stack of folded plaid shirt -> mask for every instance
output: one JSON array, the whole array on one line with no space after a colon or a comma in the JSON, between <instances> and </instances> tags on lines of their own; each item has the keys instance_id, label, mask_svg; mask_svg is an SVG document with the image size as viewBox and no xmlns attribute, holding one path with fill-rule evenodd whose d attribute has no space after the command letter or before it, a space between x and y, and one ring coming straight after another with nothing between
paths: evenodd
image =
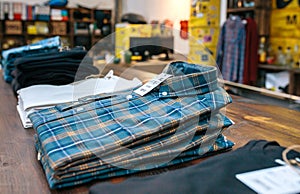
<instances>
[{"instance_id":1,"label":"stack of folded plaid shirt","mask_svg":"<svg viewBox=\"0 0 300 194\"><path fill-rule=\"evenodd\" d=\"M30 114L29 117L36 132L36 148L38 152L38 156L43 166L50 188L61 188L85 183L95 179L104 179L128 175L139 172L167 167L180 164L223 151L231 149L234 144L222 134L223 130L234 123L222 113L221 109L231 102L231 98L219 84L216 67L195 65L183 62L171 62L163 72L169 76L150 91L144 95L137 94L135 90L128 91L116 94L96 95L82 98L75 102L62 104Z\"/></svg>"}]
</instances>

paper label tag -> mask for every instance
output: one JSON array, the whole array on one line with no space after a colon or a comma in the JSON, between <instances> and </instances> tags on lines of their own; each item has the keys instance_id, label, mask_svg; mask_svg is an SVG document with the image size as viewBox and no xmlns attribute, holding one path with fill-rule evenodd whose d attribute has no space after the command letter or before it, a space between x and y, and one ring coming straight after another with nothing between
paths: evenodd
<instances>
[{"instance_id":1,"label":"paper label tag","mask_svg":"<svg viewBox=\"0 0 300 194\"><path fill-rule=\"evenodd\" d=\"M241 174L237 174L236 177L238 179L246 185L256 192L261 194L270 193L274 194L289 193L300 193L300 170L286 165L284 166L274 167L255 171L243 173Z\"/></svg>"},{"instance_id":2,"label":"paper label tag","mask_svg":"<svg viewBox=\"0 0 300 194\"><path fill-rule=\"evenodd\" d=\"M140 95L141 96L143 96L148 93L160 84L167 79L173 75L162 73L160 74L139 88L133 91L136 93Z\"/></svg>"}]
</instances>

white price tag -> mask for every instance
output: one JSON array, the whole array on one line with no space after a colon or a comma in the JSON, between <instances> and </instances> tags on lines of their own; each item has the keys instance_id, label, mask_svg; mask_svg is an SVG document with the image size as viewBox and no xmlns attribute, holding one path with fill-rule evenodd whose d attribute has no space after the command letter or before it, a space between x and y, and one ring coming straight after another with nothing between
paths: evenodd
<instances>
[{"instance_id":1,"label":"white price tag","mask_svg":"<svg viewBox=\"0 0 300 194\"><path fill-rule=\"evenodd\" d=\"M162 73L160 74L145 84L139 88L133 91L136 93L140 95L141 96L143 96L148 93L160 84L167 79L173 75Z\"/></svg>"},{"instance_id":2,"label":"white price tag","mask_svg":"<svg viewBox=\"0 0 300 194\"><path fill-rule=\"evenodd\" d=\"M274 167L255 171L243 173L241 174L237 174L236 177L239 180L258 193L263 194L268 194L270 193L275 194L300 193L300 174L299 176L300 171L299 169L293 168L287 165L284 166Z\"/></svg>"}]
</instances>

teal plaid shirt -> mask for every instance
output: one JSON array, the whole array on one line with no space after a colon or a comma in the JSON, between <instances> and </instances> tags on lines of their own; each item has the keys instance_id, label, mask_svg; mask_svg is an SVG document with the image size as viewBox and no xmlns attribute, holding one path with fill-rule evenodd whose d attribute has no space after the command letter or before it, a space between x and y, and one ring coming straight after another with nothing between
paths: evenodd
<instances>
[{"instance_id":1,"label":"teal plaid shirt","mask_svg":"<svg viewBox=\"0 0 300 194\"><path fill-rule=\"evenodd\" d=\"M227 140L221 133L224 128L232 124L231 120L217 111L232 101L230 97L218 84L216 67L202 66L180 62L173 62L166 68L165 73L173 75L143 97L130 91L119 94L90 96L82 99L77 102L63 104L31 114L29 117L36 131L36 148L41 155L41 159L49 184L51 188L58 188L80 184L95 179L107 178L131 174L143 170L164 167L192 160L203 156L207 153L225 150L232 147L233 143Z\"/></svg>"}]
</instances>

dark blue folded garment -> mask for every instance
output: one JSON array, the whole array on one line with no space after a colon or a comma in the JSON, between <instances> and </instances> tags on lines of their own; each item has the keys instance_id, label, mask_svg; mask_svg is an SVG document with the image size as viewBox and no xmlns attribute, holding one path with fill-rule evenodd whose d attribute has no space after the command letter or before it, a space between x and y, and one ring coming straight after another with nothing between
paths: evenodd
<instances>
[{"instance_id":1,"label":"dark blue folded garment","mask_svg":"<svg viewBox=\"0 0 300 194\"><path fill-rule=\"evenodd\" d=\"M124 194L141 193L145 193L149 194L160 193L180 194L183 193L190 194L199 193L203 194L220 193L243 193L256 193L235 178L235 175L241 173L270 167L279 166L273 161L276 159L281 157L282 152L285 148L274 142L270 142L263 140L253 140L239 149L212 157L196 165L184 168L166 172L162 174L145 177L134 177L117 184L105 182L106 183L99 183L91 187L89 193L92 194L105 194L120 193ZM299 157L299 153L293 152L292 155Z\"/></svg>"},{"instance_id":2,"label":"dark blue folded garment","mask_svg":"<svg viewBox=\"0 0 300 194\"><path fill-rule=\"evenodd\" d=\"M63 51L59 51L48 53L41 53L33 55L27 56L22 57L15 60L14 65L16 68L13 73L14 77L12 84L13 89L16 95L17 90L34 85L44 84L59 85L63 85L67 84L84 79L88 76L92 74L98 74L99 70L94 66L92 58L86 57L87 51L83 49L74 48L74 49Z\"/></svg>"},{"instance_id":3,"label":"dark blue folded garment","mask_svg":"<svg viewBox=\"0 0 300 194\"><path fill-rule=\"evenodd\" d=\"M54 37L42 40L36 43L6 50L2 52L2 59L3 75L4 79L7 83L11 83L13 79L13 77L12 73L15 68L14 62L17 58L27 56L33 55L39 53L47 53L55 51L57 51L60 46L61 48L61 41L59 36L55 36L57 37Z\"/></svg>"}]
</instances>

